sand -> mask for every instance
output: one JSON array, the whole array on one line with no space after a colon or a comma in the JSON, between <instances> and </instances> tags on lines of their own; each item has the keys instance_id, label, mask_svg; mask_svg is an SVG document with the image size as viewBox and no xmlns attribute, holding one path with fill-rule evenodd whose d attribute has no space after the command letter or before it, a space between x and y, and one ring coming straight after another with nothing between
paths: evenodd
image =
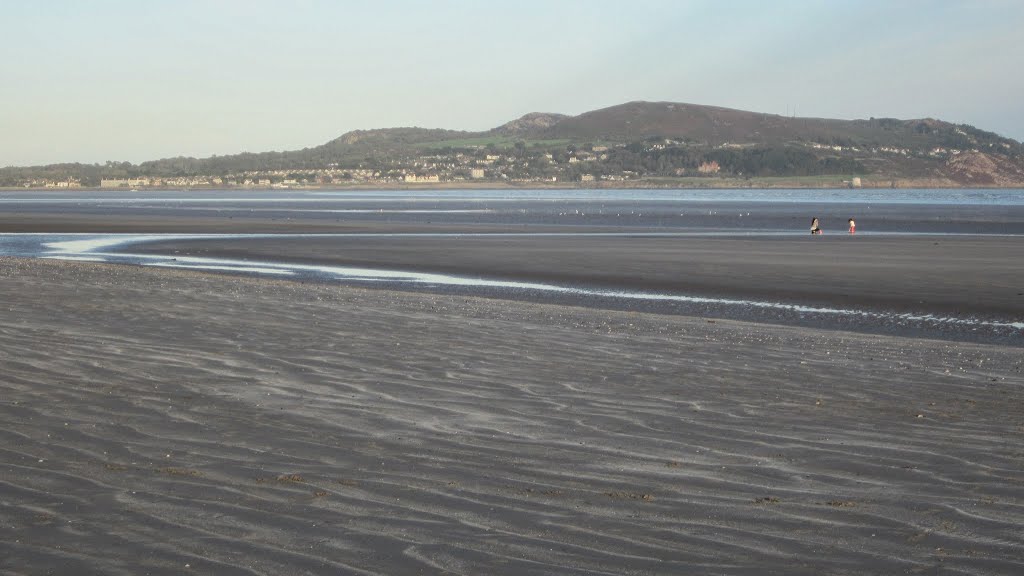
<instances>
[{"instance_id":1,"label":"sand","mask_svg":"<svg viewBox=\"0 0 1024 576\"><path fill-rule=\"evenodd\" d=\"M928 340L456 296L419 294L86 263L0 259L0 571L4 574L903 574L1019 574L1024 572L1024 355L1019 347Z\"/></svg>"},{"instance_id":2,"label":"sand","mask_svg":"<svg viewBox=\"0 0 1024 576\"><path fill-rule=\"evenodd\" d=\"M911 237L838 235L812 238L809 234L792 237L610 236L525 236L369 237L275 238L154 243L135 246L130 251L338 265L401 270L437 271L461 276L530 281L636 291L783 302L806 305L924 313L953 316L970 314L1016 321L1024 319L1024 246L1019 237L981 236L929 236Z\"/></svg>"}]
</instances>

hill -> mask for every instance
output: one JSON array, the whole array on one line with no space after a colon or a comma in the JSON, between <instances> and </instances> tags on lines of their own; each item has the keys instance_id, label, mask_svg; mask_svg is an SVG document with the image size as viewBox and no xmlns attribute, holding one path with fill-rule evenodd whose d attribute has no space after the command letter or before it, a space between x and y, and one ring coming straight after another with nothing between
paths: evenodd
<instances>
[{"instance_id":1,"label":"hill","mask_svg":"<svg viewBox=\"0 0 1024 576\"><path fill-rule=\"evenodd\" d=\"M900 120L889 118L872 118L868 120L846 120L789 117L717 107L680 103L632 102L589 112L573 117L564 117L544 130L532 132L529 136L556 139L632 142L661 137L714 146L728 144L784 145L797 142L812 142L853 146L938 147L969 148L973 146L1006 145L1010 148L1021 149L1018 142L965 125L959 125L932 119Z\"/></svg>"},{"instance_id":2,"label":"hill","mask_svg":"<svg viewBox=\"0 0 1024 576\"><path fill-rule=\"evenodd\" d=\"M197 158L170 158L134 164L111 162L101 165L68 164L0 170L0 186L19 186L68 181L94 186L119 179L139 185L290 185L409 182L455 182L465 180L513 182L614 182L644 185L686 185L694 178L789 178L835 176L837 182L856 176L876 183L908 180L938 186L1024 186L1024 149L1019 142L974 127L929 118L905 120L886 118L855 120L789 117L695 104L664 102L632 102L572 116L533 112L482 133L412 127L352 131L321 145L300 150Z\"/></svg>"}]
</instances>

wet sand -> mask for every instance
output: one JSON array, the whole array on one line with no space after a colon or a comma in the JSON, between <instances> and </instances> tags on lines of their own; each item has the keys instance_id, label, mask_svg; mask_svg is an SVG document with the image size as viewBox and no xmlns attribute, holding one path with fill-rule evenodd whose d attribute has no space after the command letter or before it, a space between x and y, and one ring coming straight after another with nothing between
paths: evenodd
<instances>
[{"instance_id":1,"label":"wet sand","mask_svg":"<svg viewBox=\"0 0 1024 576\"><path fill-rule=\"evenodd\" d=\"M1017 237L979 236L860 236L838 235L819 237L806 236L745 238L741 236L705 237L498 236L271 238L151 243L132 247L130 252L219 257L246 260L300 262L326 265L438 272L474 278L503 279L659 293L666 293L927 314L992 316L1016 322L1024 319L1024 239Z\"/></svg>"},{"instance_id":2,"label":"wet sand","mask_svg":"<svg viewBox=\"0 0 1024 576\"><path fill-rule=\"evenodd\" d=\"M1024 380L1020 348L546 305L448 295L422 294L73 262L0 259L0 572L7 574L737 574L1020 574L1024 569Z\"/></svg>"},{"instance_id":3,"label":"wet sand","mask_svg":"<svg viewBox=\"0 0 1024 576\"><path fill-rule=\"evenodd\" d=\"M242 210L215 215L216 209L194 214L147 213L145 206L137 212L114 216L102 212L0 212L0 232L78 233L371 234L375 237L319 238L280 238L159 243L131 247L132 252L191 255L442 273L502 280L523 280L564 285L767 301L948 316L973 315L1014 322L1024 319L1024 242L1020 236L978 235L913 236L830 233L820 238L808 235L744 237L739 229L722 236L653 237L648 234L703 230L718 220L694 215L690 229L647 225L633 226L543 224L536 222L428 222L433 216L409 215L406 220L371 220L369 216L306 214L292 218ZM933 229L913 219L936 223L937 229L957 230L961 219L996 230L1001 226L1015 227L1021 218L1010 214L1006 223L989 222L998 216L987 206L928 207L880 206L887 219L863 224L888 229L895 223L924 231ZM507 236L484 237L479 234L609 233L636 233L633 237ZM467 234L447 237L390 237L386 234ZM1006 207L1015 215L1022 207ZM791 223L801 229L805 221Z\"/></svg>"}]
</instances>

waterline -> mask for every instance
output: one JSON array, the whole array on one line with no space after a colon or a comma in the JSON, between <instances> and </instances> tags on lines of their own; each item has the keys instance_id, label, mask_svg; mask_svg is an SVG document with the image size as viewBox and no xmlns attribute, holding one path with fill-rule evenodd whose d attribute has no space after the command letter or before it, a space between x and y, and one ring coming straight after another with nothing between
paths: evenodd
<instances>
[{"instance_id":1,"label":"waterline","mask_svg":"<svg viewBox=\"0 0 1024 576\"><path fill-rule=\"evenodd\" d=\"M534 293L652 303L668 303L768 310L786 314L852 318L866 321L939 327L952 326L969 329L981 328L1016 331L1024 330L1024 322L1020 321L941 316L932 314L901 313L756 300L707 297L681 294L601 289L533 282L526 282L403 270L386 270L356 267L226 259L191 256L175 256L131 253L130 246L148 242L185 240L328 237L413 237L518 236L708 236L714 233L665 233L643 234L619 233L553 233L549 234L511 233L492 234L414 233L410 234L304 234L300 235L232 234L80 235L60 235L38 235L40 250L36 257L95 261L234 273L275 276L338 282L403 284L423 288L448 287Z\"/></svg>"}]
</instances>

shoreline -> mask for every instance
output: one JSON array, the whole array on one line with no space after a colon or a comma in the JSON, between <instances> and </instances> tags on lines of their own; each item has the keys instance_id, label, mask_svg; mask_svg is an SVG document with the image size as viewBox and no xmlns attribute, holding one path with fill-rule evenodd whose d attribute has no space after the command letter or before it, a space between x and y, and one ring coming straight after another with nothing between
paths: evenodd
<instances>
[{"instance_id":1,"label":"shoreline","mask_svg":"<svg viewBox=\"0 0 1024 576\"><path fill-rule=\"evenodd\" d=\"M142 573L290 573L414 574L424 570L466 574L551 574L640 571L650 574L848 573L952 570L964 574L1009 575L1021 572L1019 447L1024 441L1024 379L1019 348L571 307L438 294L419 294L102 264L0 258L0 296L5 304L0 334L1 492L0 569L17 572Z\"/></svg>"},{"instance_id":2,"label":"shoreline","mask_svg":"<svg viewBox=\"0 0 1024 576\"><path fill-rule=\"evenodd\" d=\"M133 253L181 257L198 256L258 262L281 262L446 274L519 282L530 282L601 289L754 300L835 307L955 315L994 315L1016 321L1024 320L1024 274L1015 263L1024 261L1024 244L1017 237L860 237L853 239L836 235L819 238L789 237L744 238L740 237L498 237L355 237L342 235L324 238L292 238L282 237L184 241L156 241L131 247Z\"/></svg>"},{"instance_id":3,"label":"shoreline","mask_svg":"<svg viewBox=\"0 0 1024 576\"><path fill-rule=\"evenodd\" d=\"M1024 260L1024 206L1016 193L930 193L906 193L907 202L887 202L887 193L860 193L860 200L842 202L840 192L784 193L779 198L797 197L793 202L775 202L747 193L742 204L713 200L725 194L687 192L586 194L577 202L572 194L534 192L519 200L514 193L471 194L361 193L288 194L174 193L120 197L120 193L23 194L0 205L0 231L11 233L174 234L240 235L191 241L158 241L121 248L107 259L139 263L161 258L166 266L181 266L174 258L234 260L223 272L244 272L259 263L294 267L290 272L264 267L260 272L309 280L360 282L339 268L375 269L377 285L416 291L415 282L439 284L433 291L562 304L821 327L959 339L975 336L977 340L1010 342L1024 335L1002 333L1024 322L1024 270L1015 264ZM806 230L808 214L820 219L825 236L809 238ZM856 216L863 233L851 237L844 228L849 216ZM32 248L32 238L7 237L13 247ZM420 274L420 279L387 281L406 273ZM43 255L39 247L22 255ZM448 276L433 282L428 274ZM517 290L516 283L536 286Z\"/></svg>"},{"instance_id":4,"label":"shoreline","mask_svg":"<svg viewBox=\"0 0 1024 576\"><path fill-rule=\"evenodd\" d=\"M344 221L204 218L119 218L113 227L104 216L13 215L10 222L0 213L0 230L13 228L21 233L52 234L214 234L202 239L148 237L145 242L113 248L99 259L130 265L150 263L176 267L229 266L220 273L290 275L294 281L352 285L370 281L384 289L484 296L491 298L687 316L698 316L874 333L1024 345L1024 332L1013 327L1024 322L1024 270L1015 264L1024 260L1024 244L1019 236L980 235L906 236L832 234L823 236L663 235L635 230L602 236L603 227L591 228L407 222ZM92 258L89 252L73 252L63 256ZM367 270L352 277L345 269ZM44 251L25 255L48 256Z\"/></svg>"},{"instance_id":5,"label":"shoreline","mask_svg":"<svg viewBox=\"0 0 1024 576\"><path fill-rule=\"evenodd\" d=\"M28 191L37 192L96 191L145 192L185 190L202 191L243 191L266 192L325 190L347 191L457 190L664 190L690 190L709 189L718 190L783 189L876 190L934 189L947 190L1007 190L1024 189L1024 181L1005 185L988 184L968 185L945 179L886 177L862 177L862 185L854 187L842 180L843 176L834 177L779 177L754 179L732 178L687 178L632 182L622 181L578 183L474 181L435 183L414 183L397 182L365 184L342 184L291 186L229 186L139 187L133 190L126 187L109 187L87 186L63 188L55 187L0 187L0 192Z\"/></svg>"}]
</instances>

